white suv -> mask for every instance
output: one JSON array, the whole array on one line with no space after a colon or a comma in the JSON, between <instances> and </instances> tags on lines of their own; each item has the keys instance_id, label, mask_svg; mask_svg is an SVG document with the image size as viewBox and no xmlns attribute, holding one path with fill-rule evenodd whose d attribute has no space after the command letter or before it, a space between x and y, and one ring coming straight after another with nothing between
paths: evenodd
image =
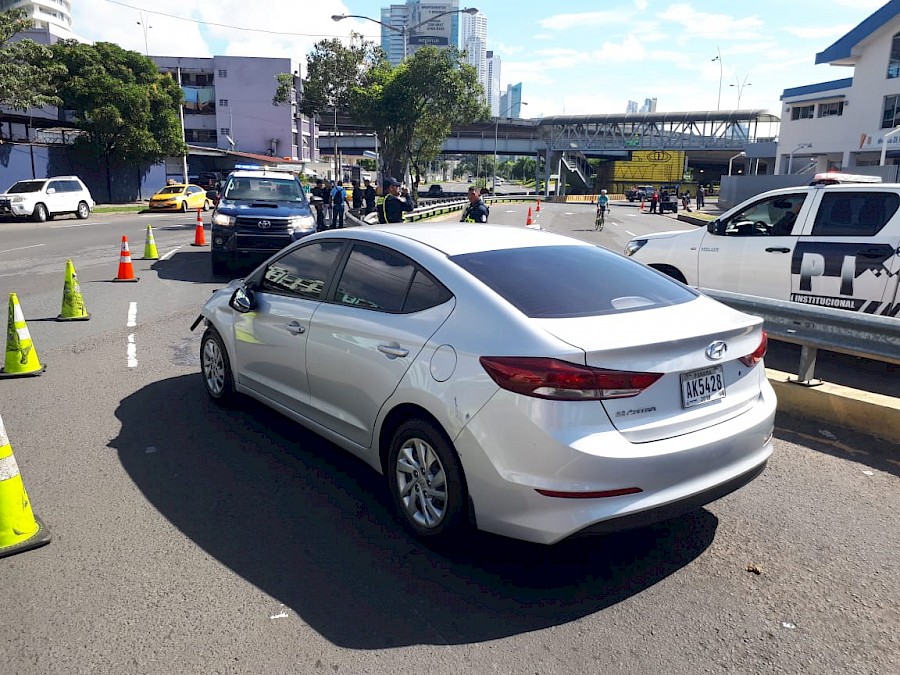
<instances>
[{"instance_id":1,"label":"white suv","mask_svg":"<svg viewBox=\"0 0 900 675\"><path fill-rule=\"evenodd\" d=\"M0 215L11 215L19 217L29 217L38 222L43 222L57 215L71 213L80 219L87 219L95 205L89 190L77 176L61 176L43 179L23 180L16 183L0 196Z\"/></svg>"},{"instance_id":2,"label":"white suv","mask_svg":"<svg viewBox=\"0 0 900 675\"><path fill-rule=\"evenodd\" d=\"M816 185L778 189L755 196L724 213L706 227L687 231L654 233L633 238L625 248L626 254L691 286L896 317L900 314L898 291L900 265L900 183Z\"/></svg>"}]
</instances>

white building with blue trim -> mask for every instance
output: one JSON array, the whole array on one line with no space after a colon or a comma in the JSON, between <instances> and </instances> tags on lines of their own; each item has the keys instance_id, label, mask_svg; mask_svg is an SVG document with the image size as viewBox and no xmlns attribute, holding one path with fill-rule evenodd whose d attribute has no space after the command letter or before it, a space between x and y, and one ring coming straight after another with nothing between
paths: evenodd
<instances>
[{"instance_id":1,"label":"white building with blue trim","mask_svg":"<svg viewBox=\"0 0 900 675\"><path fill-rule=\"evenodd\" d=\"M891 0L830 46L816 55L816 63L844 67L850 70L849 77L783 90L776 174L808 173L839 169L851 172L860 167L876 167L881 163L883 143L887 140L886 165L900 164L900 133L885 137L900 125L900 0Z\"/></svg>"}]
</instances>

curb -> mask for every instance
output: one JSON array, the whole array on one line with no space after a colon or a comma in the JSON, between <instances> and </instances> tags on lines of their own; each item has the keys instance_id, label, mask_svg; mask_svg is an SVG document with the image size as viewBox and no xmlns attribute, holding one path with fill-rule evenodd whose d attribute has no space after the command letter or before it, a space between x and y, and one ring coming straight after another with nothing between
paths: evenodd
<instances>
[{"instance_id":1,"label":"curb","mask_svg":"<svg viewBox=\"0 0 900 675\"><path fill-rule=\"evenodd\" d=\"M809 387L793 383L794 375L771 369L766 369L767 376L778 396L778 409L796 416L837 425L900 445L900 399L825 382L817 386Z\"/></svg>"}]
</instances>

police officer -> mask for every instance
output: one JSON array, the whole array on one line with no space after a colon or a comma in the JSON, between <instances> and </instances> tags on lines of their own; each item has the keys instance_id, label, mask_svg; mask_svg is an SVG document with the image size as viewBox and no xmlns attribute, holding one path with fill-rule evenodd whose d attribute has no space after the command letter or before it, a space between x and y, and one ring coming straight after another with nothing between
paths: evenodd
<instances>
[{"instance_id":1,"label":"police officer","mask_svg":"<svg viewBox=\"0 0 900 675\"><path fill-rule=\"evenodd\" d=\"M414 205L407 188L403 187L401 192L401 184L396 178L387 178L384 183L385 190L387 193L383 199L379 203L377 207L379 223L399 223L403 222L403 213L414 210Z\"/></svg>"},{"instance_id":2,"label":"police officer","mask_svg":"<svg viewBox=\"0 0 900 675\"><path fill-rule=\"evenodd\" d=\"M482 223L487 223L489 214L489 209L482 200L480 189L475 186L469 186L467 195L470 203L464 211L461 218L461 222Z\"/></svg>"}]
</instances>

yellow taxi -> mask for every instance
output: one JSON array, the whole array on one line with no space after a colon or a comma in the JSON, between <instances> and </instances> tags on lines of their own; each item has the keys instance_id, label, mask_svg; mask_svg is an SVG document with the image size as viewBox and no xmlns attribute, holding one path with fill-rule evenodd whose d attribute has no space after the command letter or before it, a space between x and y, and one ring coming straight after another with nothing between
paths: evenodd
<instances>
[{"instance_id":1,"label":"yellow taxi","mask_svg":"<svg viewBox=\"0 0 900 675\"><path fill-rule=\"evenodd\" d=\"M164 187L149 199L149 208L153 210L179 210L183 212L199 208L205 211L210 208L210 202L204 189L196 185L190 184L172 184Z\"/></svg>"}]
</instances>

